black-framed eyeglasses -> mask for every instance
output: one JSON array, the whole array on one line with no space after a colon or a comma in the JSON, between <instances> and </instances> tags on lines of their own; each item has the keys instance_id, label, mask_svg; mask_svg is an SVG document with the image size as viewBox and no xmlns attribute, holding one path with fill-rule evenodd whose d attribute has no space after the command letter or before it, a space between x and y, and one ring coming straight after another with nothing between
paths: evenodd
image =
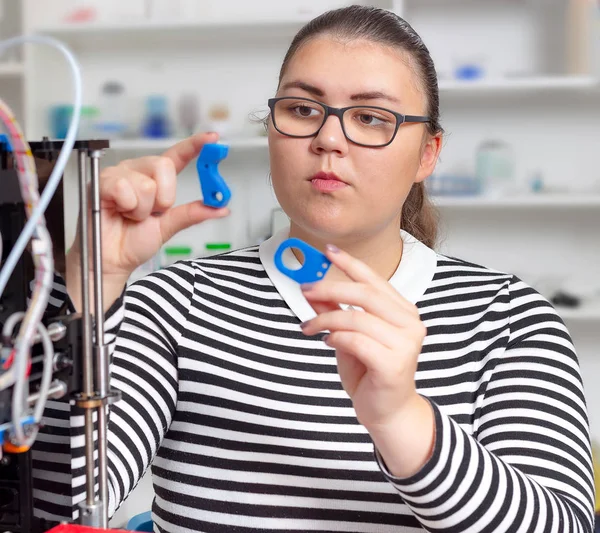
<instances>
[{"instance_id":1,"label":"black-framed eyeglasses","mask_svg":"<svg viewBox=\"0 0 600 533\"><path fill-rule=\"evenodd\" d=\"M400 126L405 123L430 123L430 118L426 116L404 115L385 108L373 106L352 106L341 108L336 108L308 98L287 96L268 99L273 125L278 132L289 137L304 138L316 136L323 126L330 115L337 116L340 121L343 133L348 140L358 145L368 147L383 147L389 145L394 139Z\"/></svg>"}]
</instances>

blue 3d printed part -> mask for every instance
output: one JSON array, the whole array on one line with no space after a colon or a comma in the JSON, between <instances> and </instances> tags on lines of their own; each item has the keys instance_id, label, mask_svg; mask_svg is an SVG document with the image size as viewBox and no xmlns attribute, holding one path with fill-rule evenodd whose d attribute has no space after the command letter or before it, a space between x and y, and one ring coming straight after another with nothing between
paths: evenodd
<instances>
[{"instance_id":1,"label":"blue 3d printed part","mask_svg":"<svg viewBox=\"0 0 600 533\"><path fill-rule=\"evenodd\" d=\"M219 144L206 144L203 147L196 164L200 182L203 198L203 203L208 206L219 208L225 207L228 203L231 197L231 193L227 185L221 176L218 171L218 164L228 155L228 146Z\"/></svg>"},{"instance_id":2,"label":"blue 3d printed part","mask_svg":"<svg viewBox=\"0 0 600 533\"><path fill-rule=\"evenodd\" d=\"M315 282L320 280L324 277L331 265L330 260L321 252L299 239L291 238L282 242L275 253L274 262L279 271L293 280L301 284ZM300 269L290 269L285 266L282 259L283 254L287 248L297 248L303 253L305 261Z\"/></svg>"}]
</instances>

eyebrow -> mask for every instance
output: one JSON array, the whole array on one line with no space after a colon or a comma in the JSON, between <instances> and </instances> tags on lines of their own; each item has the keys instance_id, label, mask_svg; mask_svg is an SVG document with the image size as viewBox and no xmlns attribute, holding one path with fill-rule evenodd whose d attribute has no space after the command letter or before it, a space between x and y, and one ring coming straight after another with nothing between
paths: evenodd
<instances>
[{"instance_id":1,"label":"eyebrow","mask_svg":"<svg viewBox=\"0 0 600 533\"><path fill-rule=\"evenodd\" d=\"M350 100L355 101L361 101L379 99L383 99L395 103L399 103L398 99L388 94L381 91L366 91L364 92L358 93L351 95ZM305 91L315 96L322 97L325 95L324 91L310 84L300 81L292 81L284 84L280 89L285 90L292 88L297 88Z\"/></svg>"}]
</instances>

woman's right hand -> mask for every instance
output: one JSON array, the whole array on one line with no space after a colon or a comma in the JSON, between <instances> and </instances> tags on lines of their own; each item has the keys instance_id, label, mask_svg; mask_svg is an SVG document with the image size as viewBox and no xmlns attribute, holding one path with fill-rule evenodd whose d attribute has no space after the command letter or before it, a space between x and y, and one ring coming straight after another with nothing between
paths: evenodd
<instances>
[{"instance_id":1,"label":"woman's right hand","mask_svg":"<svg viewBox=\"0 0 600 533\"><path fill-rule=\"evenodd\" d=\"M122 161L115 166L105 168L100 176L103 271L104 284L122 286L136 268L150 259L174 235L184 229L209 219L225 217L230 213L227 208L217 209L205 206L201 199L175 207L177 174L185 168L200 152L204 144L217 142L218 136L213 133L206 133L192 136L176 144L161 156L152 156ZM70 273L80 263L81 251L78 234L67 258Z\"/></svg>"}]
</instances>

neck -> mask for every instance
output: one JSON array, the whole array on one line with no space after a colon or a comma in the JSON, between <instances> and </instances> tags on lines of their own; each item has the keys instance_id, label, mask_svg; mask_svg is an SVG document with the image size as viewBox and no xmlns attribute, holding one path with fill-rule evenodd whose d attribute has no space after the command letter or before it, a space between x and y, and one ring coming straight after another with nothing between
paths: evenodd
<instances>
[{"instance_id":1,"label":"neck","mask_svg":"<svg viewBox=\"0 0 600 533\"><path fill-rule=\"evenodd\" d=\"M397 224L393 224L387 229L376 234L367 236L363 235L358 236L354 235L339 237L333 240L324 240L306 231L293 223L291 223L289 236L300 239L317 249L323 252L327 244L333 244L364 263L385 279L389 280L398 267L402 256L403 242ZM327 279L338 281L348 279L344 273L332 266L327 275ZM301 262L298 252L294 249L294 253Z\"/></svg>"}]
</instances>

